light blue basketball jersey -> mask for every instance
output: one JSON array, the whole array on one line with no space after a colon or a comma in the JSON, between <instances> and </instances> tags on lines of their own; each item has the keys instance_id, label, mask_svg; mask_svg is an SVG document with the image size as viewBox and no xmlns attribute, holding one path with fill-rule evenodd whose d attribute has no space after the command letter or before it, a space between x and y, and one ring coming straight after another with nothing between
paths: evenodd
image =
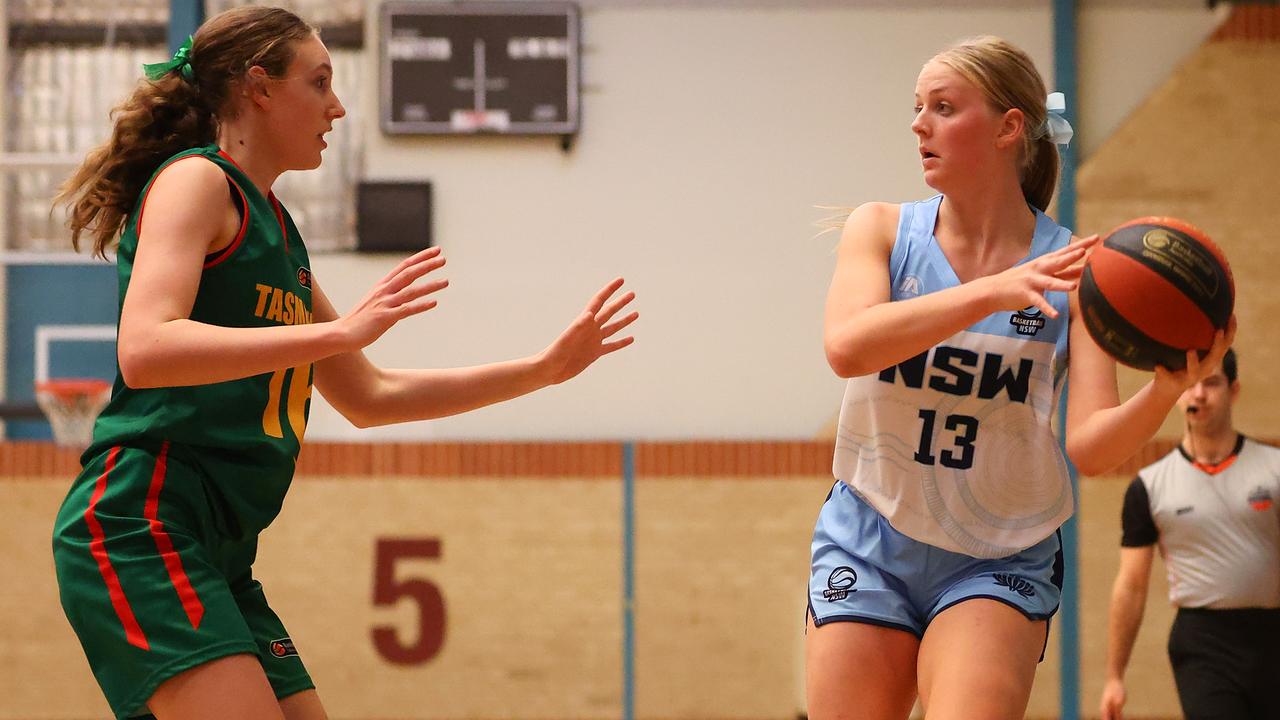
<instances>
[{"instance_id":1,"label":"light blue basketball jersey","mask_svg":"<svg viewBox=\"0 0 1280 720\"><path fill-rule=\"evenodd\" d=\"M1068 295L1054 291L1047 297L1060 316L1051 319L1035 307L992 314L909 360L880 372L849 379L841 411L833 469L836 477L850 485L899 532L930 545L980 558L1004 557L1034 545L1051 534L1072 514L1074 502L1067 469L1052 428L1066 369L1069 320ZM933 235L942 195L927 200L903 204L889 266L892 301L901 301L961 284ZM1027 261L1069 244L1072 233L1038 211Z\"/></svg>"}]
</instances>

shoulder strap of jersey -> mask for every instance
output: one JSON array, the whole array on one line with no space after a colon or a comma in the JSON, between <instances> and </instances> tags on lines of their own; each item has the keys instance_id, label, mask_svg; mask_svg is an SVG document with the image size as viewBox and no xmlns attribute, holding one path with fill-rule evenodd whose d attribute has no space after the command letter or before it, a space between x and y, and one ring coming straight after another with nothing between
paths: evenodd
<instances>
[{"instance_id":1,"label":"shoulder strap of jersey","mask_svg":"<svg viewBox=\"0 0 1280 720\"><path fill-rule=\"evenodd\" d=\"M931 237L942 197L940 194L926 200L901 203L897 233L891 253L889 265L891 286L895 287L902 273L912 246L920 244Z\"/></svg>"}]
</instances>

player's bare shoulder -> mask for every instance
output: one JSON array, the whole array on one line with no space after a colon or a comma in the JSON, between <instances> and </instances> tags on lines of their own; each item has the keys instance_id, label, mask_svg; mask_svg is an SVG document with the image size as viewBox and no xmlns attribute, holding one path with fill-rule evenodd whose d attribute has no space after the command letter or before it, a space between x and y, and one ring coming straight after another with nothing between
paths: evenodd
<instances>
[{"instance_id":1,"label":"player's bare shoulder","mask_svg":"<svg viewBox=\"0 0 1280 720\"><path fill-rule=\"evenodd\" d=\"M170 196L177 198L185 198L187 202L199 205L211 203L231 202L230 191L224 171L215 163L207 158L197 155L192 155L173 162L161 170L154 180L147 196L148 200L153 196L161 197Z\"/></svg>"},{"instance_id":2,"label":"player's bare shoulder","mask_svg":"<svg viewBox=\"0 0 1280 720\"><path fill-rule=\"evenodd\" d=\"M173 241L198 245L203 253L215 252L227 246L234 237L239 226L239 212L234 205L225 171L208 158L193 155L179 159L161 170L144 196L138 227L139 241L150 244Z\"/></svg>"},{"instance_id":3,"label":"player's bare shoulder","mask_svg":"<svg viewBox=\"0 0 1280 720\"><path fill-rule=\"evenodd\" d=\"M841 238L841 251L871 252L888 256L896 238L900 214L900 206L894 203L880 202L867 202L854 209L845 222Z\"/></svg>"}]
</instances>

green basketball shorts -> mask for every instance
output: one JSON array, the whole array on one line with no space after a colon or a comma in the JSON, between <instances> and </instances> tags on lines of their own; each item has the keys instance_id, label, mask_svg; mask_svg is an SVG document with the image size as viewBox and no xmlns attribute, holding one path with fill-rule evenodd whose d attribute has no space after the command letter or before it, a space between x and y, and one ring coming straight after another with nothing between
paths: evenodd
<instances>
[{"instance_id":1,"label":"green basketball shorts","mask_svg":"<svg viewBox=\"0 0 1280 720\"><path fill-rule=\"evenodd\" d=\"M203 479L197 457L183 451L181 458L167 442L157 445L114 446L88 461L74 482L58 514L53 535L53 551L62 605L112 710L119 719L147 715L145 704L161 683L179 673L218 658L244 653L257 656L277 697L281 698L314 686L282 623L269 606L259 583L252 578L251 567L256 551L256 537L237 538L235 528L218 509L217 493Z\"/></svg>"}]
</instances>

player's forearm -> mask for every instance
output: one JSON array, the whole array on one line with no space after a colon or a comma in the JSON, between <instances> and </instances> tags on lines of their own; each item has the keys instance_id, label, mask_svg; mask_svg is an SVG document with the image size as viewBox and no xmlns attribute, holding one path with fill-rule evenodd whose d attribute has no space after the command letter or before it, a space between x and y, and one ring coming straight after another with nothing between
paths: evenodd
<instances>
[{"instance_id":1,"label":"player's forearm","mask_svg":"<svg viewBox=\"0 0 1280 720\"><path fill-rule=\"evenodd\" d=\"M145 330L122 326L118 346L120 370L126 385L137 388L202 385L250 377L284 368L308 364L348 349L349 339L337 322L254 328L221 327L184 319L160 323Z\"/></svg>"},{"instance_id":2,"label":"player's forearm","mask_svg":"<svg viewBox=\"0 0 1280 720\"><path fill-rule=\"evenodd\" d=\"M365 427L451 416L511 399L533 392L550 384L548 372L537 356L470 367L442 369L379 369L369 398L346 414L354 424Z\"/></svg>"},{"instance_id":3,"label":"player's forearm","mask_svg":"<svg viewBox=\"0 0 1280 720\"><path fill-rule=\"evenodd\" d=\"M1116 407L1098 410L1069 432L1066 441L1068 455L1081 473L1087 475L1102 475L1115 468L1136 453L1153 437L1176 402L1177 395L1163 394L1152 381L1128 399Z\"/></svg>"},{"instance_id":4,"label":"player's forearm","mask_svg":"<svg viewBox=\"0 0 1280 720\"><path fill-rule=\"evenodd\" d=\"M903 301L881 303L861 310L849 318L827 323L824 342L829 365L841 377L855 377L880 371L916 356L949 337L967 328L993 312L994 308L985 281L976 281Z\"/></svg>"},{"instance_id":5,"label":"player's forearm","mask_svg":"<svg viewBox=\"0 0 1280 720\"><path fill-rule=\"evenodd\" d=\"M1139 627L1143 617L1145 601L1145 592L1140 592L1123 586L1117 585L1113 591L1110 608L1108 626L1108 640L1106 666L1106 678L1122 680L1126 670Z\"/></svg>"}]
</instances>

